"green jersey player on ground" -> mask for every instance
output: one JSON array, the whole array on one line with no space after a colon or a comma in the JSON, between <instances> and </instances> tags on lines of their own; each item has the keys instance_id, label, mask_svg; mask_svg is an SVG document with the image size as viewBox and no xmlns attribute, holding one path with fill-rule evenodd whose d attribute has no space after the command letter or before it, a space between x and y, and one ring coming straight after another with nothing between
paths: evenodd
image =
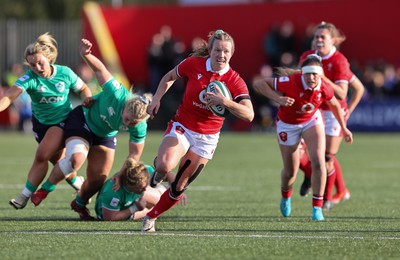
<instances>
[{"instance_id":1,"label":"green jersey player on ground","mask_svg":"<svg viewBox=\"0 0 400 260\"><path fill-rule=\"evenodd\" d=\"M24 75L19 78L0 100L0 112L4 110L11 105L14 100L24 92L28 93L31 99L32 113L32 122L35 138L39 145L36 151L35 157L27 178L25 186L21 194L16 198L10 200L10 204L16 209L21 209L25 207L29 199L46 176L49 162L55 165L63 155L64 149L64 129L65 121L72 109L72 105L68 96L71 90L81 95L83 99L91 96L91 91L83 81L68 67L55 64L58 52L56 40L50 34L46 33L39 36L36 41L27 46L24 56L25 62L30 68ZM79 190L83 182L82 178L76 178L76 172L73 172L67 180L75 190Z\"/></svg>"},{"instance_id":2,"label":"green jersey player on ground","mask_svg":"<svg viewBox=\"0 0 400 260\"><path fill-rule=\"evenodd\" d=\"M99 193L96 199L95 210L98 220L112 221L125 220L137 220L144 217L154 206L159 200L161 196L167 188L159 183L154 189L148 185L150 175L154 173L154 167L137 162L130 158L125 161L125 170L116 174L114 177L106 181ZM169 173L166 180L170 184L175 180L175 174ZM187 197L185 195L181 202L181 205L187 205ZM118 184L116 184L118 178Z\"/></svg>"},{"instance_id":3,"label":"green jersey player on ground","mask_svg":"<svg viewBox=\"0 0 400 260\"><path fill-rule=\"evenodd\" d=\"M130 158L128 158L125 163L125 171L119 174L119 188L115 190L114 186L117 180L116 178L112 178L106 181L99 193L96 199L95 210L98 220L114 221L131 219L129 220L136 220L143 217L158 201L162 193L166 188L161 185L156 190L148 186L149 176L154 172L154 167L140 163L139 163Z\"/></svg>"}]
</instances>

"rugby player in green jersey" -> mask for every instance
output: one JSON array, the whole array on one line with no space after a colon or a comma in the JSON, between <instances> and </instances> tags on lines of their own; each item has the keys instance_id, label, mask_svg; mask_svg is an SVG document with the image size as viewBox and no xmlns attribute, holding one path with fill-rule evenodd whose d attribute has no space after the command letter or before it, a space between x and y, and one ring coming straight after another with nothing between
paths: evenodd
<instances>
[{"instance_id":1,"label":"rugby player in green jersey","mask_svg":"<svg viewBox=\"0 0 400 260\"><path fill-rule=\"evenodd\" d=\"M30 95L32 110L32 126L35 138L39 145L36 151L33 163L29 171L25 186L21 194L14 199L10 199L10 204L16 209L23 209L26 205L29 199L46 176L48 169L48 161L55 165L64 155L64 132L65 122L69 114L73 107L69 98L69 94L71 90L79 95L84 99L91 96L91 92L87 85L68 67L55 64L58 53L58 48L56 40L50 34L46 33L39 36L35 42L27 46L24 54L25 62L30 68L24 75L19 78L0 100L0 112L4 110L12 104L15 99L25 91ZM76 178L76 172L73 171L67 178L68 183L76 190L79 190L83 182L82 177Z\"/></svg>"},{"instance_id":2,"label":"rugby player in green jersey","mask_svg":"<svg viewBox=\"0 0 400 260\"><path fill-rule=\"evenodd\" d=\"M105 182L96 199L95 210L98 220L112 221L127 220L137 220L143 218L154 206L159 200L162 194L167 188L161 184L159 184L153 188L148 185L150 174L154 174L154 167L149 165L145 165L130 158L125 161L125 170L119 173ZM175 174L170 173L167 177L168 183L172 183L175 178ZM182 200L182 205L186 205L187 201L186 195ZM119 180L117 185L117 179Z\"/></svg>"}]
</instances>

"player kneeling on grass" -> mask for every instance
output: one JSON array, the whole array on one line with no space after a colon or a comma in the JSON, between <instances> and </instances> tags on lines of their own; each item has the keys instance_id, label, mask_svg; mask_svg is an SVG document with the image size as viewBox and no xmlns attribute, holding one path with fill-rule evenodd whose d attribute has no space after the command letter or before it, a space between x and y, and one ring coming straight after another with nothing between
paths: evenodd
<instances>
[{"instance_id":1,"label":"player kneeling on grass","mask_svg":"<svg viewBox=\"0 0 400 260\"><path fill-rule=\"evenodd\" d=\"M95 209L98 220L112 221L127 220L136 220L144 217L154 206L159 200L166 187L160 184L153 188L148 186L150 173L152 175L154 171L154 167L137 162L129 157L125 162L125 166L124 171L120 174L118 178L112 178L106 181L98 195L96 200ZM173 179L173 175L170 175L169 178ZM186 196L183 203L186 203ZM117 181L119 184L115 185ZM119 177L119 183L117 180Z\"/></svg>"}]
</instances>

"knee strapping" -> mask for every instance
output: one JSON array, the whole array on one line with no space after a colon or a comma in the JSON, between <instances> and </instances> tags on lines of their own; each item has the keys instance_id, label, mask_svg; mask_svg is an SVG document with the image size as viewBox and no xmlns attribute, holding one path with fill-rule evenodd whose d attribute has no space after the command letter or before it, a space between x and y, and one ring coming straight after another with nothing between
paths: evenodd
<instances>
[{"instance_id":1,"label":"knee strapping","mask_svg":"<svg viewBox=\"0 0 400 260\"><path fill-rule=\"evenodd\" d=\"M74 170L72 166L71 160L70 160L73 154L78 153L83 153L86 159L86 156L87 158L89 148L87 144L83 141L79 139L75 139L70 141L66 144L66 157L59 161L59 166L65 177L68 177Z\"/></svg>"},{"instance_id":2,"label":"knee strapping","mask_svg":"<svg viewBox=\"0 0 400 260\"><path fill-rule=\"evenodd\" d=\"M182 191L178 191L177 189L177 185L182 174L187 168L190 165L191 161L189 160L187 160L184 165L179 171L174 181L171 185L170 190L172 195L176 197L177 197L184 193L184 192L190 183L194 181L195 179L200 173L203 169L204 168L204 164L200 164L194 173L189 179L187 183Z\"/></svg>"},{"instance_id":3,"label":"knee strapping","mask_svg":"<svg viewBox=\"0 0 400 260\"><path fill-rule=\"evenodd\" d=\"M177 189L177 185L184 171L188 168L191 163L191 161L189 160L187 160L184 165L180 168L176 176L174 181L171 183L170 190L172 196L178 197L185 191L186 187L181 191L178 191Z\"/></svg>"}]
</instances>

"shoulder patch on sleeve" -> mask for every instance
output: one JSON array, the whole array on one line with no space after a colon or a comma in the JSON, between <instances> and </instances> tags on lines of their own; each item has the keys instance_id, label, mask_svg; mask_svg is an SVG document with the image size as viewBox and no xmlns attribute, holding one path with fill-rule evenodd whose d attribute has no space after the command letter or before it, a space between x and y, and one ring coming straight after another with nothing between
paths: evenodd
<instances>
[{"instance_id":1,"label":"shoulder patch on sleeve","mask_svg":"<svg viewBox=\"0 0 400 260\"><path fill-rule=\"evenodd\" d=\"M283 77L279 77L278 80L280 82L288 82L290 80L289 77L285 76L281 76Z\"/></svg>"},{"instance_id":2,"label":"shoulder patch on sleeve","mask_svg":"<svg viewBox=\"0 0 400 260\"><path fill-rule=\"evenodd\" d=\"M30 78L29 75L24 75L22 76L18 79L22 82L23 82Z\"/></svg>"},{"instance_id":3,"label":"shoulder patch on sleeve","mask_svg":"<svg viewBox=\"0 0 400 260\"><path fill-rule=\"evenodd\" d=\"M113 81L112 83L117 91L119 89L122 87L120 83L118 81L114 80Z\"/></svg>"},{"instance_id":4,"label":"shoulder patch on sleeve","mask_svg":"<svg viewBox=\"0 0 400 260\"><path fill-rule=\"evenodd\" d=\"M111 201L110 204L110 205L114 207L118 206L119 200L119 199L114 197Z\"/></svg>"}]
</instances>

